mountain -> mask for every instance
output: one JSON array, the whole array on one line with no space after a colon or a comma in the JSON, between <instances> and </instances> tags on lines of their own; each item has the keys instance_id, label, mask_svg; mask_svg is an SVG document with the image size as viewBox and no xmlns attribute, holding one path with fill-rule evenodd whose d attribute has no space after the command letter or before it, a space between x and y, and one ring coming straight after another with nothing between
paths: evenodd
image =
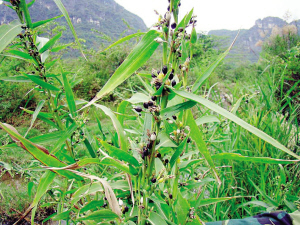
<instances>
[{"instance_id":1,"label":"mountain","mask_svg":"<svg viewBox=\"0 0 300 225\"><path fill-rule=\"evenodd\" d=\"M228 56L229 59L232 59L232 61L243 61L248 60L251 62L257 62L260 52L261 52L263 43L267 40L273 35L281 34L287 30L291 30L298 33L300 36L300 20L289 23L279 18L275 17L268 17L256 20L255 25L249 29L241 29L233 48L232 49ZM229 30L212 30L207 34L222 37L220 44L220 48L228 48L238 33L238 30L233 31Z\"/></svg>"},{"instance_id":2,"label":"mountain","mask_svg":"<svg viewBox=\"0 0 300 225\"><path fill-rule=\"evenodd\" d=\"M146 31L147 27L141 18L125 9L113 0L61 0L67 10L79 37L85 39L88 47L98 47L100 42L104 40L98 38L99 34L91 31L92 28L107 35L113 39L117 39L127 28L127 22L133 29L124 33L126 34L135 33L137 30ZM34 22L51 18L62 14L53 0L37 0L29 9L33 22ZM0 24L7 23L17 18L17 17L14 11L4 5L0 5ZM69 29L64 33L65 41L72 41L73 39ZM60 23L67 26L64 18L56 20Z\"/></svg>"}]
</instances>

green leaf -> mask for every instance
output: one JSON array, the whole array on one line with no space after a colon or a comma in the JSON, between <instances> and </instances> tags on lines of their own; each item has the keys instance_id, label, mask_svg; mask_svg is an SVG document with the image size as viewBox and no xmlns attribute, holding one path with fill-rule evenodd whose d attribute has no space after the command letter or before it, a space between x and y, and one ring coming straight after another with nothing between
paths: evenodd
<instances>
[{"instance_id":1,"label":"green leaf","mask_svg":"<svg viewBox=\"0 0 300 225\"><path fill-rule=\"evenodd\" d=\"M150 100L149 96L146 95L142 93L136 93L134 94L133 94L131 98L126 101L130 102L131 104L135 104L144 102L148 102Z\"/></svg>"},{"instance_id":2,"label":"green leaf","mask_svg":"<svg viewBox=\"0 0 300 225\"><path fill-rule=\"evenodd\" d=\"M171 116L176 114L184 110L191 108L197 104L193 101L188 101L183 103L182 103L166 108L161 111L161 113L160 113L164 120L165 119L170 118Z\"/></svg>"},{"instance_id":3,"label":"green leaf","mask_svg":"<svg viewBox=\"0 0 300 225\"><path fill-rule=\"evenodd\" d=\"M63 80L64 86L64 88L68 105L70 112L73 118L77 116L75 100L73 92L69 82L67 78L67 73L63 72L62 73Z\"/></svg>"},{"instance_id":4,"label":"green leaf","mask_svg":"<svg viewBox=\"0 0 300 225\"><path fill-rule=\"evenodd\" d=\"M241 198L244 196L237 196L233 197L228 197L214 198L202 199L197 202L196 203L195 209L197 206L197 208L199 207L206 206L211 204L215 204L217 203L226 201L237 198Z\"/></svg>"},{"instance_id":5,"label":"green leaf","mask_svg":"<svg viewBox=\"0 0 300 225\"><path fill-rule=\"evenodd\" d=\"M62 31L61 33L59 33L53 37L40 49L39 50L39 51L41 54L50 49L62 35Z\"/></svg>"},{"instance_id":6,"label":"green leaf","mask_svg":"<svg viewBox=\"0 0 300 225\"><path fill-rule=\"evenodd\" d=\"M19 143L21 147L32 155L32 156L43 164L49 167L63 167L67 166L66 164L57 159L54 155L50 154L48 150L41 146L35 144L22 137L13 127L7 124L4 124L0 122L0 126L4 131L8 133L15 142ZM61 170L57 170L56 173L69 178L71 179L74 178L78 180L82 180L82 178L68 171Z\"/></svg>"},{"instance_id":7,"label":"green leaf","mask_svg":"<svg viewBox=\"0 0 300 225\"><path fill-rule=\"evenodd\" d=\"M158 214L152 211L150 214L148 219L147 220L153 225L167 225L166 221Z\"/></svg>"},{"instance_id":8,"label":"green leaf","mask_svg":"<svg viewBox=\"0 0 300 225\"><path fill-rule=\"evenodd\" d=\"M206 123L213 123L215 122L220 123L220 120L215 116L210 115L208 116L203 116L197 119L196 118L196 122L197 126L199 126Z\"/></svg>"},{"instance_id":9,"label":"green leaf","mask_svg":"<svg viewBox=\"0 0 300 225\"><path fill-rule=\"evenodd\" d=\"M55 144L52 149L51 153L54 154L60 149L62 145L75 131L78 127L76 123L73 123L72 125L67 128L61 136L60 138Z\"/></svg>"},{"instance_id":10,"label":"green leaf","mask_svg":"<svg viewBox=\"0 0 300 225\"><path fill-rule=\"evenodd\" d=\"M24 59L31 59L29 60L33 59L29 54L18 50L11 50L7 51L7 52L20 57Z\"/></svg>"},{"instance_id":11,"label":"green leaf","mask_svg":"<svg viewBox=\"0 0 300 225\"><path fill-rule=\"evenodd\" d=\"M110 156L114 157L125 162L129 163L130 165L134 165L135 167L139 167L139 162L131 155L127 152L113 146L104 141L101 141L101 143L108 152L109 152Z\"/></svg>"},{"instance_id":12,"label":"green leaf","mask_svg":"<svg viewBox=\"0 0 300 225\"><path fill-rule=\"evenodd\" d=\"M92 220L97 221L95 222L100 222L106 220L114 220L119 218L119 216L110 210L104 209L105 210L100 210L92 213L88 215L77 219L77 221Z\"/></svg>"},{"instance_id":13,"label":"green leaf","mask_svg":"<svg viewBox=\"0 0 300 225\"><path fill-rule=\"evenodd\" d=\"M203 139L203 135L201 131L198 127L193 117L191 110L188 110L187 113L187 119L186 124L190 127L191 133L190 131L190 136L195 142L198 148L198 149L214 173L215 176L219 184L221 184L221 181L216 170L215 165L212 159L209 151L207 148L206 144Z\"/></svg>"},{"instance_id":14,"label":"green leaf","mask_svg":"<svg viewBox=\"0 0 300 225\"><path fill-rule=\"evenodd\" d=\"M54 1L64 16L68 24L75 39L75 40L77 43L80 49L81 53L86 60L86 58L84 54L78 37L75 30L68 13L61 1L62 0L54 0Z\"/></svg>"},{"instance_id":15,"label":"green leaf","mask_svg":"<svg viewBox=\"0 0 300 225\"><path fill-rule=\"evenodd\" d=\"M97 104L93 104L98 108L101 109L106 115L110 117L117 132L119 140L119 145L123 151L127 149L127 143L124 130L116 116L111 109L110 109L105 106Z\"/></svg>"},{"instance_id":16,"label":"green leaf","mask_svg":"<svg viewBox=\"0 0 300 225\"><path fill-rule=\"evenodd\" d=\"M141 36L145 34L144 32L137 32L139 33L132 34L122 38L117 41L105 49L104 51L106 51L111 48L120 44L131 39L132 38Z\"/></svg>"},{"instance_id":17,"label":"green leaf","mask_svg":"<svg viewBox=\"0 0 300 225\"><path fill-rule=\"evenodd\" d=\"M176 150L172 156L170 160L170 168L172 169L175 164L176 160L180 157L181 154L184 150L186 146L188 137L186 137L185 140L183 140Z\"/></svg>"},{"instance_id":18,"label":"green leaf","mask_svg":"<svg viewBox=\"0 0 300 225\"><path fill-rule=\"evenodd\" d=\"M63 15L59 15L61 16L57 16L50 19L40 21L33 23L32 27L33 29L45 24L59 18L63 17Z\"/></svg>"},{"instance_id":19,"label":"green leaf","mask_svg":"<svg viewBox=\"0 0 300 225\"><path fill-rule=\"evenodd\" d=\"M139 43L132 51L121 65L115 72L102 89L97 94L93 100L85 107L92 104L103 97L109 93L122 83L128 78L137 70L146 63L146 62L152 55L159 45L154 39L159 36L158 32L154 30L150 30L142 39Z\"/></svg>"},{"instance_id":20,"label":"green leaf","mask_svg":"<svg viewBox=\"0 0 300 225\"><path fill-rule=\"evenodd\" d=\"M177 217L178 223L176 224L186 224L186 221L189 215L190 207L190 206L187 200L183 198L180 192L178 192L177 198L175 204L175 209Z\"/></svg>"},{"instance_id":21,"label":"green leaf","mask_svg":"<svg viewBox=\"0 0 300 225\"><path fill-rule=\"evenodd\" d=\"M31 80L38 85L45 89L55 91L60 91L60 89L48 83L47 83L40 78L38 78L35 76L30 75L23 73L23 75Z\"/></svg>"},{"instance_id":22,"label":"green leaf","mask_svg":"<svg viewBox=\"0 0 300 225\"><path fill-rule=\"evenodd\" d=\"M28 78L24 76L14 76L12 77L0 77L0 80L4 81L15 82L31 82L33 81ZM37 77L38 79L38 76Z\"/></svg>"},{"instance_id":23,"label":"green leaf","mask_svg":"<svg viewBox=\"0 0 300 225\"><path fill-rule=\"evenodd\" d=\"M178 95L185 98L192 100L201 104L221 115L229 119L244 128L258 137L264 140L272 145L277 148L293 156L298 159L300 159L300 156L297 155L288 149L273 138L262 131L251 125L246 122L238 117L212 102L206 99L191 93L188 93L184 91L176 90L171 90L174 92ZM195 132L190 132L193 133Z\"/></svg>"},{"instance_id":24,"label":"green leaf","mask_svg":"<svg viewBox=\"0 0 300 225\"><path fill-rule=\"evenodd\" d=\"M45 100L41 100L38 104L34 113L33 114L30 126L24 136L25 137L26 137L33 125L37 117L45 102Z\"/></svg>"},{"instance_id":25,"label":"green leaf","mask_svg":"<svg viewBox=\"0 0 300 225\"><path fill-rule=\"evenodd\" d=\"M56 175L54 172L50 171L46 171L41 178L33 201L30 206L27 210L27 211L31 211L30 210L38 205L38 203L42 197L48 190L54 179ZM35 212L32 213L33 217L32 219L34 219Z\"/></svg>"},{"instance_id":26,"label":"green leaf","mask_svg":"<svg viewBox=\"0 0 300 225\"><path fill-rule=\"evenodd\" d=\"M279 204L266 194L249 178L248 179L250 182L260 194L264 197L267 202L273 206L274 206L278 207L279 205Z\"/></svg>"},{"instance_id":27,"label":"green leaf","mask_svg":"<svg viewBox=\"0 0 300 225\"><path fill-rule=\"evenodd\" d=\"M35 2L35 0L33 0L27 4L27 7L30 8Z\"/></svg>"},{"instance_id":28,"label":"green leaf","mask_svg":"<svg viewBox=\"0 0 300 225\"><path fill-rule=\"evenodd\" d=\"M94 211L98 209L103 206L104 202L104 200L100 200L100 201L95 200L93 201L92 201L87 204L82 208L80 209L80 213L83 213L89 211L89 210Z\"/></svg>"},{"instance_id":29,"label":"green leaf","mask_svg":"<svg viewBox=\"0 0 300 225\"><path fill-rule=\"evenodd\" d=\"M6 46L10 44L13 40L22 30L21 25L22 25L19 21L15 20L9 24L5 24L0 26L0 54L6 47Z\"/></svg>"},{"instance_id":30,"label":"green leaf","mask_svg":"<svg viewBox=\"0 0 300 225\"><path fill-rule=\"evenodd\" d=\"M126 113L126 109L129 103L128 101L122 101L119 105L117 111L119 114L118 113L117 117L122 127L123 125L124 127L124 121L125 117L124 114ZM103 133L101 126L101 123L99 127L101 132Z\"/></svg>"},{"instance_id":31,"label":"green leaf","mask_svg":"<svg viewBox=\"0 0 300 225\"><path fill-rule=\"evenodd\" d=\"M53 221L66 220L68 220L70 217L71 210L69 210L58 214L51 218Z\"/></svg>"},{"instance_id":32,"label":"green leaf","mask_svg":"<svg viewBox=\"0 0 300 225\"><path fill-rule=\"evenodd\" d=\"M254 157L242 156L241 154L233 153L221 153L219 154L213 155L212 158L215 159L223 160L225 159L241 161L248 161L256 163L260 163L277 164L293 164L299 162L300 160L289 160L277 159L266 157Z\"/></svg>"}]
</instances>

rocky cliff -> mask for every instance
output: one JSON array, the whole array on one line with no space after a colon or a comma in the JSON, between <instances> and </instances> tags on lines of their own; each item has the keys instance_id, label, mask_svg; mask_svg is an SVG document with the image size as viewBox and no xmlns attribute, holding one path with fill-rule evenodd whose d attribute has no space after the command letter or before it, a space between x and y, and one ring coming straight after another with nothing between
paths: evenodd
<instances>
[{"instance_id":1,"label":"rocky cliff","mask_svg":"<svg viewBox=\"0 0 300 225\"><path fill-rule=\"evenodd\" d=\"M147 27L141 18L127 11L113 0L83 0L79 1L73 0L62 0L62 2L66 8L74 25L76 31L79 37L87 40L86 46L98 46L101 39L97 38L97 35L90 30L93 29L100 31L114 39L119 37L122 32L127 29L127 25L123 22L123 18L133 29L126 33L132 33L138 30L146 31ZM48 19L61 14L53 0L36 0L35 4L29 9L34 22L36 21ZM0 24L7 23L17 18L13 10L3 5L0 5ZM72 40L72 36L70 31L67 31L65 35L68 39ZM66 25L64 18L58 20L61 24Z\"/></svg>"},{"instance_id":2,"label":"rocky cliff","mask_svg":"<svg viewBox=\"0 0 300 225\"><path fill-rule=\"evenodd\" d=\"M256 62L262 49L263 43L267 40L273 35L281 34L285 32L297 32L300 36L300 20L291 22L290 25L283 20L279 18L275 17L266 17L268 18L260 19L256 20L255 25L248 30L241 30L234 46L228 58L232 58L235 61L243 60L242 61L248 60L251 62ZM238 32L239 31L221 30L212 30L207 34L212 35L225 37L221 43L221 47L225 48L229 46L234 39Z\"/></svg>"}]
</instances>

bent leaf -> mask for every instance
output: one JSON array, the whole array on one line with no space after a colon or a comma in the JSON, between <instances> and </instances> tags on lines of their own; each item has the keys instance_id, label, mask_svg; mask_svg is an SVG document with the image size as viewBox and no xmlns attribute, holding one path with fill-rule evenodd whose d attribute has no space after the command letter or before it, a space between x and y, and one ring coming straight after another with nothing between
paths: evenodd
<instances>
[{"instance_id":1,"label":"bent leaf","mask_svg":"<svg viewBox=\"0 0 300 225\"><path fill-rule=\"evenodd\" d=\"M239 125L255 135L260 138L269 143L275 147L293 156L298 159L300 159L300 156L297 155L293 152L288 149L280 143L270 136L257 128L249 124L235 115L231 113L225 109L210 101L197 95L183 91L179 90L171 90L174 92L178 95L185 98L192 100L201 104L221 115L225 117Z\"/></svg>"}]
</instances>

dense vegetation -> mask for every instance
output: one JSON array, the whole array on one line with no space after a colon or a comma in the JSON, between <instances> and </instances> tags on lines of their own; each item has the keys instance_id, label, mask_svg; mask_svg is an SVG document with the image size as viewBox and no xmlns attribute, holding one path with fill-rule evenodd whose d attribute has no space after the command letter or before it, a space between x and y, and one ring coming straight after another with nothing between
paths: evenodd
<instances>
[{"instance_id":1,"label":"dense vegetation","mask_svg":"<svg viewBox=\"0 0 300 225\"><path fill-rule=\"evenodd\" d=\"M213 36L196 34L193 10L178 22L180 0L170 0L170 9L155 25L157 29L124 37L110 47L102 46L100 50L83 50L75 33L75 43L64 44L60 41L65 29L52 21L32 23L25 0L13 0L10 4L20 20L0 27L0 47L1 53L0 88L0 140L2 144L0 148L0 220L22 220L44 222L49 220L88 224L191 224L251 216L264 211L284 210L290 213L300 208L300 181L299 162L300 158L299 129L300 37L293 30L286 28L284 32L273 36L265 42L259 62L254 64L243 63L236 65L222 62L230 50L216 48L222 40ZM62 58L63 53L80 51L85 57L71 58ZM60 1L55 0L63 14L68 18ZM191 35L185 32L185 26L191 26Z\"/></svg>"}]
</instances>

